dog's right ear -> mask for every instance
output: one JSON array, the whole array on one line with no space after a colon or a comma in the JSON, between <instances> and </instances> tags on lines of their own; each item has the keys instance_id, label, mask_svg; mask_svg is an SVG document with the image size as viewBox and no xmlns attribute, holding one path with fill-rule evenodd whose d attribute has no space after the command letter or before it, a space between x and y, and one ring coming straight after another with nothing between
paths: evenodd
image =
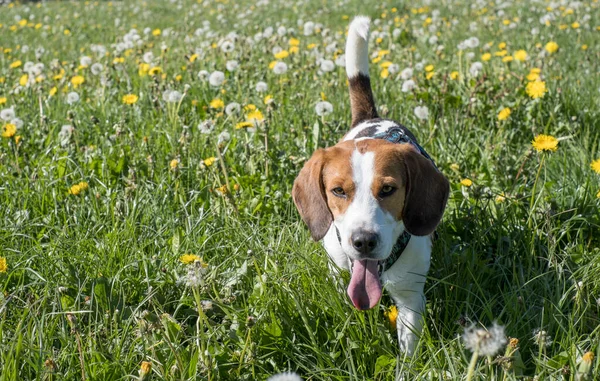
<instances>
[{"instance_id":1,"label":"dog's right ear","mask_svg":"<svg viewBox=\"0 0 600 381\"><path fill-rule=\"evenodd\" d=\"M333 217L326 201L326 196L324 186L322 179L322 172L326 157L325 150L319 148L305 164L295 181L293 186L292 195L295 204L303 220L307 225L311 233L312 238L316 241L321 240L326 234L333 220Z\"/></svg>"}]
</instances>

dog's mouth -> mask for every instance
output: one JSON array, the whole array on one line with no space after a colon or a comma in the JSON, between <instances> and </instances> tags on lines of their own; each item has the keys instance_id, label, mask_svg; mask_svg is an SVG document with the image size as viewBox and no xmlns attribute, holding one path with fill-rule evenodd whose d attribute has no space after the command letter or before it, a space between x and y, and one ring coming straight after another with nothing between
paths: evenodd
<instances>
[{"instance_id":1,"label":"dog's mouth","mask_svg":"<svg viewBox=\"0 0 600 381\"><path fill-rule=\"evenodd\" d=\"M365 310L373 308L381 298L382 292L382 287L380 279L380 274L379 261L371 260L354 260L352 263L351 277L347 292L355 308L361 310Z\"/></svg>"}]
</instances>

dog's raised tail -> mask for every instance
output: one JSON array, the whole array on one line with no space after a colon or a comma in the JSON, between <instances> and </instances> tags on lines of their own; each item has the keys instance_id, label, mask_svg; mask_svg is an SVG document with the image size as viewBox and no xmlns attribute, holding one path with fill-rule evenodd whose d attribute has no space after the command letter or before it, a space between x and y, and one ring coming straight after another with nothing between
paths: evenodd
<instances>
[{"instance_id":1,"label":"dog's raised tail","mask_svg":"<svg viewBox=\"0 0 600 381\"><path fill-rule=\"evenodd\" d=\"M370 18L363 16L358 16L350 23L348 34L345 53L346 59L346 71L348 77L352 116L352 125L353 127L363 121L378 117L372 92L369 74L369 67L368 44Z\"/></svg>"}]
</instances>

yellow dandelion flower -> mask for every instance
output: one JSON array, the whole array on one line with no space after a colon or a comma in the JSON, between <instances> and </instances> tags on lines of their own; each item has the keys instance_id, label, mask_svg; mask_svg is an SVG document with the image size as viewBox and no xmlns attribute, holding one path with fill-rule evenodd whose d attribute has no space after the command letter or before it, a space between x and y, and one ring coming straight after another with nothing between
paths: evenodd
<instances>
[{"instance_id":1,"label":"yellow dandelion flower","mask_svg":"<svg viewBox=\"0 0 600 381\"><path fill-rule=\"evenodd\" d=\"M22 62L21 60L17 60L13 62L8 66L13 69L22 66Z\"/></svg>"},{"instance_id":2,"label":"yellow dandelion flower","mask_svg":"<svg viewBox=\"0 0 600 381\"><path fill-rule=\"evenodd\" d=\"M289 52L286 50L281 50L281 51L273 55L277 59L283 59L288 57L289 56Z\"/></svg>"},{"instance_id":3,"label":"yellow dandelion flower","mask_svg":"<svg viewBox=\"0 0 600 381\"><path fill-rule=\"evenodd\" d=\"M500 194L496 196L495 201L497 203L501 203L505 201L506 199L505 195L503 194L505 193L500 193Z\"/></svg>"},{"instance_id":4,"label":"yellow dandelion flower","mask_svg":"<svg viewBox=\"0 0 600 381\"><path fill-rule=\"evenodd\" d=\"M506 63L507 62L511 62L513 61L513 57L509 55L510 56L507 56L503 57L502 62Z\"/></svg>"},{"instance_id":5,"label":"yellow dandelion flower","mask_svg":"<svg viewBox=\"0 0 600 381\"><path fill-rule=\"evenodd\" d=\"M16 126L13 124L9 123L5 125L4 125L1 130L1 136L5 138L9 138L13 137L16 133Z\"/></svg>"},{"instance_id":6,"label":"yellow dandelion flower","mask_svg":"<svg viewBox=\"0 0 600 381\"><path fill-rule=\"evenodd\" d=\"M533 99L542 98L547 91L547 89L544 81L537 80L535 81L529 82L526 87L526 93Z\"/></svg>"},{"instance_id":7,"label":"yellow dandelion flower","mask_svg":"<svg viewBox=\"0 0 600 381\"><path fill-rule=\"evenodd\" d=\"M312 44L307 45L307 49L310 50L316 47L318 45L314 43L310 43Z\"/></svg>"},{"instance_id":8,"label":"yellow dandelion flower","mask_svg":"<svg viewBox=\"0 0 600 381\"><path fill-rule=\"evenodd\" d=\"M588 49L588 45L587 44L583 44L581 47L581 49L585 51L586 50Z\"/></svg>"},{"instance_id":9,"label":"yellow dandelion flower","mask_svg":"<svg viewBox=\"0 0 600 381\"><path fill-rule=\"evenodd\" d=\"M528 56L526 51L524 50L518 50L514 53L514 57L517 61L521 61L522 62L526 60Z\"/></svg>"},{"instance_id":10,"label":"yellow dandelion flower","mask_svg":"<svg viewBox=\"0 0 600 381\"><path fill-rule=\"evenodd\" d=\"M196 61L198 57L198 54L195 53L193 54L189 57L189 62L192 63Z\"/></svg>"},{"instance_id":11,"label":"yellow dandelion flower","mask_svg":"<svg viewBox=\"0 0 600 381\"><path fill-rule=\"evenodd\" d=\"M504 50L506 48L507 44L505 42L501 42L498 44L498 48L502 50Z\"/></svg>"},{"instance_id":12,"label":"yellow dandelion flower","mask_svg":"<svg viewBox=\"0 0 600 381\"><path fill-rule=\"evenodd\" d=\"M600 158L595 160L590 164L590 165L593 171L599 174L600 174Z\"/></svg>"},{"instance_id":13,"label":"yellow dandelion flower","mask_svg":"<svg viewBox=\"0 0 600 381\"><path fill-rule=\"evenodd\" d=\"M550 41L545 45L545 49L548 53L552 54L559 50L559 46L556 42L552 41Z\"/></svg>"},{"instance_id":14,"label":"yellow dandelion flower","mask_svg":"<svg viewBox=\"0 0 600 381\"><path fill-rule=\"evenodd\" d=\"M150 65L146 63L141 63L138 68L138 75L142 77L148 74L148 73L150 69Z\"/></svg>"},{"instance_id":15,"label":"yellow dandelion flower","mask_svg":"<svg viewBox=\"0 0 600 381\"><path fill-rule=\"evenodd\" d=\"M387 69L383 69L380 74L380 77L384 79L387 78L388 78L389 74L389 70Z\"/></svg>"},{"instance_id":16,"label":"yellow dandelion flower","mask_svg":"<svg viewBox=\"0 0 600 381\"><path fill-rule=\"evenodd\" d=\"M294 38L290 38L290 40L288 42L289 46L299 46L300 42L298 39Z\"/></svg>"},{"instance_id":17,"label":"yellow dandelion flower","mask_svg":"<svg viewBox=\"0 0 600 381\"><path fill-rule=\"evenodd\" d=\"M56 94L58 90L56 86L55 86L51 88L49 92L49 94L50 96L54 96Z\"/></svg>"},{"instance_id":18,"label":"yellow dandelion flower","mask_svg":"<svg viewBox=\"0 0 600 381\"><path fill-rule=\"evenodd\" d=\"M63 32L64 35L67 36L71 34L71 31L69 29L65 29Z\"/></svg>"},{"instance_id":19,"label":"yellow dandelion flower","mask_svg":"<svg viewBox=\"0 0 600 381\"><path fill-rule=\"evenodd\" d=\"M390 326L394 329L396 329L396 325L397 321L398 313L397 307L395 305L391 305L384 313L384 316L388 319Z\"/></svg>"},{"instance_id":20,"label":"yellow dandelion flower","mask_svg":"<svg viewBox=\"0 0 600 381\"><path fill-rule=\"evenodd\" d=\"M582 359L583 361L589 363L587 364L591 364L595 356L593 352L589 351L582 356Z\"/></svg>"},{"instance_id":21,"label":"yellow dandelion flower","mask_svg":"<svg viewBox=\"0 0 600 381\"><path fill-rule=\"evenodd\" d=\"M138 100L139 99L137 95L133 94L128 94L123 96L122 101L125 104L130 105L135 104Z\"/></svg>"},{"instance_id":22,"label":"yellow dandelion flower","mask_svg":"<svg viewBox=\"0 0 600 381\"><path fill-rule=\"evenodd\" d=\"M253 111L257 109L256 105L252 104L247 104L249 105L244 106L244 111L246 112Z\"/></svg>"},{"instance_id":23,"label":"yellow dandelion flower","mask_svg":"<svg viewBox=\"0 0 600 381\"><path fill-rule=\"evenodd\" d=\"M163 73L162 72L162 68L160 67L153 67L148 70L148 74L151 76L155 76L155 75Z\"/></svg>"},{"instance_id":24,"label":"yellow dandelion flower","mask_svg":"<svg viewBox=\"0 0 600 381\"><path fill-rule=\"evenodd\" d=\"M174 159L170 161L169 165L171 170L176 170L178 168L179 162L177 159Z\"/></svg>"},{"instance_id":25,"label":"yellow dandelion flower","mask_svg":"<svg viewBox=\"0 0 600 381\"><path fill-rule=\"evenodd\" d=\"M471 187L473 184L472 180L465 178L466 179L462 179L460 182L461 185L467 187Z\"/></svg>"},{"instance_id":26,"label":"yellow dandelion flower","mask_svg":"<svg viewBox=\"0 0 600 381\"><path fill-rule=\"evenodd\" d=\"M598 191L598 193L596 195L597 198L600 199L600 191Z\"/></svg>"},{"instance_id":27,"label":"yellow dandelion flower","mask_svg":"<svg viewBox=\"0 0 600 381\"><path fill-rule=\"evenodd\" d=\"M554 137L550 135L541 134L536 136L532 142L532 146L535 150L539 152L546 151L556 151L558 147L558 140Z\"/></svg>"},{"instance_id":28,"label":"yellow dandelion flower","mask_svg":"<svg viewBox=\"0 0 600 381\"><path fill-rule=\"evenodd\" d=\"M574 22L571 24L571 28L576 29L578 29L580 27L580 23L576 22Z\"/></svg>"},{"instance_id":29,"label":"yellow dandelion flower","mask_svg":"<svg viewBox=\"0 0 600 381\"><path fill-rule=\"evenodd\" d=\"M450 74L450 78L453 80L455 80L459 78L459 72L457 71L452 71Z\"/></svg>"},{"instance_id":30,"label":"yellow dandelion flower","mask_svg":"<svg viewBox=\"0 0 600 381\"><path fill-rule=\"evenodd\" d=\"M204 165L208 167L213 165L216 160L216 158L214 157L209 157L203 160Z\"/></svg>"},{"instance_id":31,"label":"yellow dandelion flower","mask_svg":"<svg viewBox=\"0 0 600 381\"><path fill-rule=\"evenodd\" d=\"M393 64L391 61L385 61L383 62L379 65L379 66L384 69L387 68Z\"/></svg>"},{"instance_id":32,"label":"yellow dandelion flower","mask_svg":"<svg viewBox=\"0 0 600 381\"><path fill-rule=\"evenodd\" d=\"M426 74L426 79L429 80L435 75L435 72L430 72Z\"/></svg>"},{"instance_id":33,"label":"yellow dandelion flower","mask_svg":"<svg viewBox=\"0 0 600 381\"><path fill-rule=\"evenodd\" d=\"M291 46L289 50L290 54L295 54L299 52L299 47L295 46Z\"/></svg>"},{"instance_id":34,"label":"yellow dandelion flower","mask_svg":"<svg viewBox=\"0 0 600 381\"><path fill-rule=\"evenodd\" d=\"M224 102L220 99L213 99L209 104L211 108L216 109L220 109L225 107Z\"/></svg>"},{"instance_id":35,"label":"yellow dandelion flower","mask_svg":"<svg viewBox=\"0 0 600 381\"><path fill-rule=\"evenodd\" d=\"M0 273L6 273L8 269L7 261L5 257L0 257Z\"/></svg>"},{"instance_id":36,"label":"yellow dandelion flower","mask_svg":"<svg viewBox=\"0 0 600 381\"><path fill-rule=\"evenodd\" d=\"M434 65L430 65L432 64L428 65L425 67L425 71L428 72L432 72L434 69Z\"/></svg>"},{"instance_id":37,"label":"yellow dandelion flower","mask_svg":"<svg viewBox=\"0 0 600 381\"><path fill-rule=\"evenodd\" d=\"M146 361L142 361L139 372L140 379L144 379L150 374L152 367L152 366L151 362Z\"/></svg>"},{"instance_id":38,"label":"yellow dandelion flower","mask_svg":"<svg viewBox=\"0 0 600 381\"><path fill-rule=\"evenodd\" d=\"M75 88L84 83L85 81L84 77L80 75L75 75L77 76L72 77L70 81L71 83Z\"/></svg>"},{"instance_id":39,"label":"yellow dandelion flower","mask_svg":"<svg viewBox=\"0 0 600 381\"><path fill-rule=\"evenodd\" d=\"M68 193L74 195L79 195L82 190L81 191L81 186L78 184L74 184L69 188Z\"/></svg>"},{"instance_id":40,"label":"yellow dandelion flower","mask_svg":"<svg viewBox=\"0 0 600 381\"><path fill-rule=\"evenodd\" d=\"M272 95L268 95L266 96L265 96L263 101L265 105L272 103L273 98Z\"/></svg>"},{"instance_id":41,"label":"yellow dandelion flower","mask_svg":"<svg viewBox=\"0 0 600 381\"><path fill-rule=\"evenodd\" d=\"M235 127L235 129L242 129L247 127L251 127L255 125L251 122L245 121L246 122L241 122L236 124Z\"/></svg>"},{"instance_id":42,"label":"yellow dandelion flower","mask_svg":"<svg viewBox=\"0 0 600 381\"><path fill-rule=\"evenodd\" d=\"M7 98L5 97L0 97L0 105L2 105L6 103L7 102Z\"/></svg>"},{"instance_id":43,"label":"yellow dandelion flower","mask_svg":"<svg viewBox=\"0 0 600 381\"><path fill-rule=\"evenodd\" d=\"M264 121L264 117L261 111L259 110L254 110L247 114L246 117L249 122L258 123L260 123Z\"/></svg>"},{"instance_id":44,"label":"yellow dandelion flower","mask_svg":"<svg viewBox=\"0 0 600 381\"><path fill-rule=\"evenodd\" d=\"M498 114L498 119L499 121L503 121L509 118L511 114L511 109L507 107L505 108L503 108Z\"/></svg>"},{"instance_id":45,"label":"yellow dandelion flower","mask_svg":"<svg viewBox=\"0 0 600 381\"><path fill-rule=\"evenodd\" d=\"M199 261L204 268L208 267L208 264L203 261L201 257L195 254L191 254L187 254L181 255L179 259L183 264L188 265L193 263L197 261Z\"/></svg>"},{"instance_id":46,"label":"yellow dandelion flower","mask_svg":"<svg viewBox=\"0 0 600 381\"><path fill-rule=\"evenodd\" d=\"M157 29L159 28L155 29L152 31L152 35L155 36L160 36L161 34L161 29Z\"/></svg>"},{"instance_id":47,"label":"yellow dandelion flower","mask_svg":"<svg viewBox=\"0 0 600 381\"><path fill-rule=\"evenodd\" d=\"M530 81L536 81L541 76L538 73L530 72L526 77L527 80Z\"/></svg>"},{"instance_id":48,"label":"yellow dandelion flower","mask_svg":"<svg viewBox=\"0 0 600 381\"><path fill-rule=\"evenodd\" d=\"M508 54L507 50L500 50L502 51L498 51L494 53L495 56L502 57L506 56Z\"/></svg>"},{"instance_id":49,"label":"yellow dandelion flower","mask_svg":"<svg viewBox=\"0 0 600 381\"><path fill-rule=\"evenodd\" d=\"M482 61L489 61L491 58L492 57L490 53L484 53L481 57Z\"/></svg>"},{"instance_id":50,"label":"yellow dandelion flower","mask_svg":"<svg viewBox=\"0 0 600 381\"><path fill-rule=\"evenodd\" d=\"M278 61L272 61L268 64L270 65L268 66L271 71L274 68Z\"/></svg>"}]
</instances>

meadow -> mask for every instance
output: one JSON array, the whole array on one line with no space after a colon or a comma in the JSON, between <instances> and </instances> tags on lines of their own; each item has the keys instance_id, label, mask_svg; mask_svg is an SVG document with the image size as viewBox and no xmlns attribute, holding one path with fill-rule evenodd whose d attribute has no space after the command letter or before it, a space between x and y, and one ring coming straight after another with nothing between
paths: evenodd
<instances>
[{"instance_id":1,"label":"meadow","mask_svg":"<svg viewBox=\"0 0 600 381\"><path fill-rule=\"evenodd\" d=\"M335 1L331 0L124 1L10 2L0 8L0 380L262 380L289 370L308 380L598 380L600 370L600 1L565 1ZM370 71L379 112L408 126L451 182L451 196L437 234L427 286L426 325L415 357L406 357L398 349L392 303L386 295L374 310L355 311L344 290L349 274L340 282L330 274L324 248L312 241L289 196L295 176L315 148L333 145L349 129L350 113L343 53L347 24L358 13L372 18ZM498 353L473 357L469 332L485 336L486 328L508 342Z\"/></svg>"}]
</instances>

